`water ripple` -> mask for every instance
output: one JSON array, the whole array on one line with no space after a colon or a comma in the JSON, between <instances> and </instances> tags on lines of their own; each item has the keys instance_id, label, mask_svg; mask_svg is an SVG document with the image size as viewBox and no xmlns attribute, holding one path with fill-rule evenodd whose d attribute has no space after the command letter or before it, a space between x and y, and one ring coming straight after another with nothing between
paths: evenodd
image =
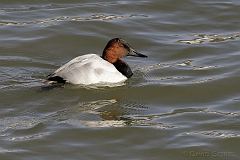
<instances>
[{"instance_id":1,"label":"water ripple","mask_svg":"<svg viewBox=\"0 0 240 160\"><path fill-rule=\"evenodd\" d=\"M27 116L22 117L18 116L19 117L10 117L2 119L0 123L1 129L3 131L10 129L18 130L21 129L27 129L32 128L38 124L39 124L39 120L35 118L31 117L25 117Z\"/></svg>"},{"instance_id":2,"label":"water ripple","mask_svg":"<svg viewBox=\"0 0 240 160\"><path fill-rule=\"evenodd\" d=\"M15 5L10 6L6 5L5 7L1 7L0 9L0 13L4 14L18 12L16 13L23 12L27 12L44 11L55 11L65 9L72 9L98 7L107 7L111 6L128 5L134 3L135 5L138 4L148 3L148 1L140 1L136 2L126 1L118 1L114 2L97 2L77 3L57 3L39 4L27 4L19 5L15 6Z\"/></svg>"},{"instance_id":3,"label":"water ripple","mask_svg":"<svg viewBox=\"0 0 240 160\"><path fill-rule=\"evenodd\" d=\"M197 34L193 36L197 38L195 38L188 40L179 40L176 42L188 44L193 44L210 43L214 43L223 42L231 40L240 40L240 33L234 33L232 34L225 35L211 34Z\"/></svg>"},{"instance_id":4,"label":"water ripple","mask_svg":"<svg viewBox=\"0 0 240 160\"><path fill-rule=\"evenodd\" d=\"M137 14L123 15L105 14L93 14L89 16L63 16L51 18L41 19L39 19L31 21L0 21L0 26L21 26L36 25L40 27L44 27L54 25L56 25L63 22L72 22L91 21L111 21L128 19L141 18L145 18L149 16L145 15Z\"/></svg>"},{"instance_id":5,"label":"water ripple","mask_svg":"<svg viewBox=\"0 0 240 160\"><path fill-rule=\"evenodd\" d=\"M6 153L15 153L28 152L27 150L21 149L5 149L1 147L0 148L0 153L3 153L1 154Z\"/></svg>"},{"instance_id":6,"label":"water ripple","mask_svg":"<svg viewBox=\"0 0 240 160\"><path fill-rule=\"evenodd\" d=\"M206 131L190 132L185 134L190 135L200 135L207 136L213 138L227 138L240 137L240 132L227 131L221 130L213 130L211 131Z\"/></svg>"}]
</instances>

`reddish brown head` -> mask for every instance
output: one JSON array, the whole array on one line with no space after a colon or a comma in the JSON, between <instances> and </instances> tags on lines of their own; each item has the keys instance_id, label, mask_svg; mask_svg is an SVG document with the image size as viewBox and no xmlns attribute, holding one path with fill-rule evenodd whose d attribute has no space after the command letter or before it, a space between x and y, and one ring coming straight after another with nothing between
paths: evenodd
<instances>
[{"instance_id":1,"label":"reddish brown head","mask_svg":"<svg viewBox=\"0 0 240 160\"><path fill-rule=\"evenodd\" d=\"M111 63L115 63L116 62L121 58L125 56L130 56L143 57L147 57L147 56L140 53L139 53L130 46L127 42L120 38L115 38L111 40L107 43L107 44L103 51L103 56L102 54L103 59L104 59Z\"/></svg>"}]
</instances>

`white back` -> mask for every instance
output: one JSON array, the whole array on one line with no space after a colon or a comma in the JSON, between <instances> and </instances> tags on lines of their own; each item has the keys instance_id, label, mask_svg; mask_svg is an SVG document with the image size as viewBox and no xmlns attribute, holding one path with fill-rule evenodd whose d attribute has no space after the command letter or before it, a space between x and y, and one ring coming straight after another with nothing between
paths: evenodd
<instances>
[{"instance_id":1,"label":"white back","mask_svg":"<svg viewBox=\"0 0 240 160\"><path fill-rule=\"evenodd\" d=\"M111 83L118 83L127 80L127 78L123 75L116 69L114 65L106 61L97 55L95 54L86 54L88 55L79 56L73 59L67 63L65 64L54 72L53 76L59 76L61 77L69 83L76 84L83 84L87 85L90 84Z\"/></svg>"}]
</instances>

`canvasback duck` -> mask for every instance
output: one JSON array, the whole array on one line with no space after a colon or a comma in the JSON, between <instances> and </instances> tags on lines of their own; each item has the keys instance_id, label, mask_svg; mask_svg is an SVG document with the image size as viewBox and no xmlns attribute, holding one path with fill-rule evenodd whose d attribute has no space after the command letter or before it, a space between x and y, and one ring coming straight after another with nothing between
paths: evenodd
<instances>
[{"instance_id":1,"label":"canvasback duck","mask_svg":"<svg viewBox=\"0 0 240 160\"><path fill-rule=\"evenodd\" d=\"M47 76L47 80L53 82L62 83L79 84L83 85L98 84L110 84L123 82L130 78L133 74L128 64L120 59L125 56L148 57L140 53L133 49L127 42L120 38L114 38L108 42L104 49L101 57L95 54L88 54L76 57L56 70L56 71L51 74Z\"/></svg>"}]
</instances>

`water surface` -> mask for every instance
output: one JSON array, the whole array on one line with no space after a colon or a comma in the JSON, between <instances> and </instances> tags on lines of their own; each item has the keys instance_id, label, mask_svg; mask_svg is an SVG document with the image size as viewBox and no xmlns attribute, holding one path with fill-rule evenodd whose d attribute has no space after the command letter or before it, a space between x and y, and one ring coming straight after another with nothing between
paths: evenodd
<instances>
[{"instance_id":1,"label":"water surface","mask_svg":"<svg viewBox=\"0 0 240 160\"><path fill-rule=\"evenodd\" d=\"M126 159L171 160L175 159L182 160L190 159L203 160L239 160L240 130L239 122L240 114L239 110L240 100L240 42L240 2L236 0L220 0L202 1L198 0L124 1L50 1L0 1L0 159L37 160L67 159L71 160L80 159ZM125 59L134 72L134 76L122 86L114 87L103 87L99 88L67 85L49 90L42 89L45 77L60 66L76 56L91 53L101 54L108 40L115 37L121 37L130 43L136 50L150 56L146 59L129 57Z\"/></svg>"}]
</instances>

